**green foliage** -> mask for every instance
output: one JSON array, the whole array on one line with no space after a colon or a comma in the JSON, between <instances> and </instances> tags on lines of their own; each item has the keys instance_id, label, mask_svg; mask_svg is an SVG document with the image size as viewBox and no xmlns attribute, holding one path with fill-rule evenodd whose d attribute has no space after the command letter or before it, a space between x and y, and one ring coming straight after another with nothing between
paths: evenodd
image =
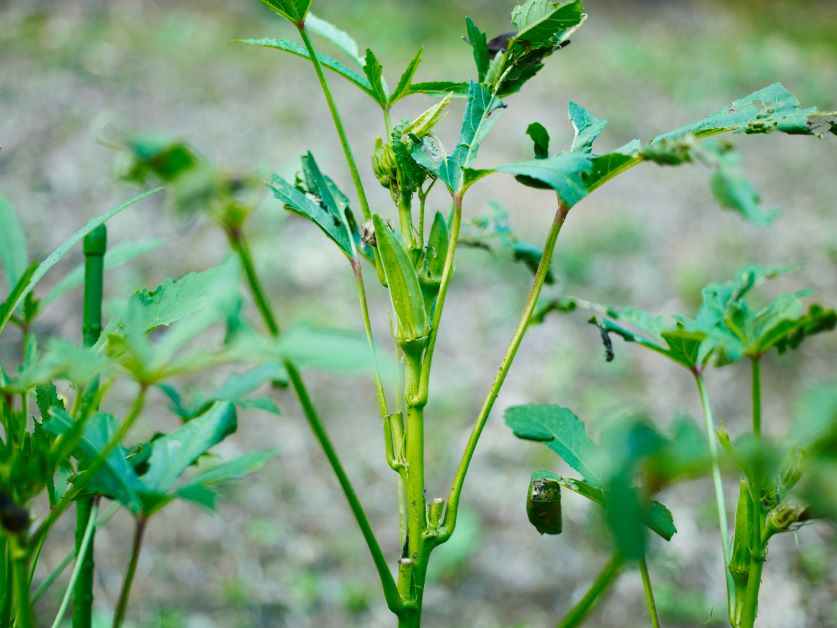
<instances>
[{"instance_id":1,"label":"green foliage","mask_svg":"<svg viewBox=\"0 0 837 628\"><path fill-rule=\"evenodd\" d=\"M534 404L511 407L505 412L505 420L518 438L541 442L554 451L572 468L582 474L583 480L566 478L542 470L533 475L527 507L532 523L541 532L561 529L553 515L561 509L548 511L546 506L532 514L531 497L535 481L547 478L553 484L577 493L602 506L605 519L614 536L619 551L626 559L639 560L645 553L644 527L649 527L668 542L676 531L671 514L662 504L643 497L634 485L634 478L641 463L654 471L650 476L659 479L670 471L663 462L679 444L665 439L646 423L630 421L616 426L606 435L602 447L597 447L587 435L582 421L568 409L553 405ZM549 522L541 521L543 515Z\"/></svg>"},{"instance_id":2,"label":"green foliage","mask_svg":"<svg viewBox=\"0 0 837 628\"><path fill-rule=\"evenodd\" d=\"M359 238L353 216L349 208L348 199L337 187L331 179L322 174L311 152L302 157L302 175L293 186L279 175L274 175L269 186L276 198L284 203L285 208L314 222L341 250L350 260L354 255L354 247Z\"/></svg>"},{"instance_id":3,"label":"green foliage","mask_svg":"<svg viewBox=\"0 0 837 628\"><path fill-rule=\"evenodd\" d=\"M290 21L296 24L300 24L304 23L311 6L311 0L260 0L266 5Z\"/></svg>"}]
</instances>

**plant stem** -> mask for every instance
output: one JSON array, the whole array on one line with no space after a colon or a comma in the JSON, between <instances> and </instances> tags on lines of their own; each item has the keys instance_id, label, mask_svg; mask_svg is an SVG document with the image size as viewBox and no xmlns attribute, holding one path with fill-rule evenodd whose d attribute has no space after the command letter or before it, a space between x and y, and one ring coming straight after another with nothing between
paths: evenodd
<instances>
[{"instance_id":1,"label":"plant stem","mask_svg":"<svg viewBox=\"0 0 837 628\"><path fill-rule=\"evenodd\" d=\"M337 478L367 544L380 578L388 607L394 612L404 606L385 558L361 504L327 432L315 408L299 371L291 360L282 360L291 384L299 400L303 412L313 433ZM263 320L270 334L276 338L281 330L255 268L246 239L242 231L227 231L231 247L238 256L246 275L251 293Z\"/></svg>"},{"instance_id":2,"label":"plant stem","mask_svg":"<svg viewBox=\"0 0 837 628\"><path fill-rule=\"evenodd\" d=\"M550 267L557 240L570 209L564 202L559 200L559 206L545 243L543 251L528 298L509 345L502 360L501 365L478 416L463 454L449 494L443 529L440 529L439 542L443 542L449 538L455 528L460 497L469 465L491 410L508 373L526 332ZM453 233L450 242L456 242Z\"/></svg>"},{"instance_id":3,"label":"plant stem","mask_svg":"<svg viewBox=\"0 0 837 628\"><path fill-rule=\"evenodd\" d=\"M96 520L98 508L97 501L93 499L87 522L81 541L76 550L76 560L69 584L52 625L53 628L58 628L61 624L71 599L74 599L74 605L77 598L79 579L86 568L85 558L88 554L88 549L91 545L96 527ZM89 600L81 600L82 605L87 603L86 609L87 613L77 615L74 607L73 623L82 622L82 615L86 615L86 624L79 623L80 626L90 626L92 621L92 590ZM81 499L76 505L82 504Z\"/></svg>"},{"instance_id":4,"label":"plant stem","mask_svg":"<svg viewBox=\"0 0 837 628\"><path fill-rule=\"evenodd\" d=\"M751 359L752 375L752 413L753 433L757 438L761 438L761 426L762 412L761 389L760 362L759 357Z\"/></svg>"},{"instance_id":5,"label":"plant stem","mask_svg":"<svg viewBox=\"0 0 837 628\"><path fill-rule=\"evenodd\" d=\"M365 190L348 138L343 122L329 86L325 73L304 24L297 25L300 36L308 52L328 107L353 181L364 218L367 221L371 220L371 213ZM379 281L386 286L382 265L377 251L373 250L375 265ZM385 108L385 123L389 126L389 112Z\"/></svg>"},{"instance_id":6,"label":"plant stem","mask_svg":"<svg viewBox=\"0 0 837 628\"><path fill-rule=\"evenodd\" d=\"M148 520L145 516L138 516L136 519L134 536L131 555L125 574L113 620L113 628L119 628L124 620L127 610L132 585L136 571L141 550L144 534Z\"/></svg>"},{"instance_id":7,"label":"plant stem","mask_svg":"<svg viewBox=\"0 0 837 628\"><path fill-rule=\"evenodd\" d=\"M580 601L570 610L558 624L558 628L573 628L582 624L589 614L601 600L601 595L607 591L620 574L624 561L618 556L614 556L603 568Z\"/></svg>"},{"instance_id":8,"label":"plant stem","mask_svg":"<svg viewBox=\"0 0 837 628\"><path fill-rule=\"evenodd\" d=\"M304 25L298 25L300 36L309 54L329 110L354 183L363 214L366 220L371 220L371 214L365 191L347 135L338 109L335 102L322 66Z\"/></svg>"},{"instance_id":9,"label":"plant stem","mask_svg":"<svg viewBox=\"0 0 837 628\"><path fill-rule=\"evenodd\" d=\"M644 558L639 561L639 567L642 579L646 603L648 608L652 626L654 628L660 628L660 623L655 602L649 574L646 559Z\"/></svg>"},{"instance_id":10,"label":"plant stem","mask_svg":"<svg viewBox=\"0 0 837 628\"><path fill-rule=\"evenodd\" d=\"M416 246L415 239L413 234L412 211L412 195L402 192L400 196L400 200L398 208L400 228L405 248L409 251L415 250Z\"/></svg>"},{"instance_id":11,"label":"plant stem","mask_svg":"<svg viewBox=\"0 0 837 628\"><path fill-rule=\"evenodd\" d=\"M351 263L356 285L365 333L369 347L374 363L374 369L375 383L381 418L384 419L389 413L388 405L380 371L377 361L377 354L376 345L370 319L367 298L363 278L362 267L359 259L356 256Z\"/></svg>"},{"instance_id":12,"label":"plant stem","mask_svg":"<svg viewBox=\"0 0 837 628\"><path fill-rule=\"evenodd\" d=\"M761 502L761 493L762 475L761 466L757 465L753 472L750 492L753 514L750 547L751 553L750 570L741 613L741 627L748 628L753 627L758 611L758 601L766 549L762 534L765 518L765 514ZM754 436L757 440L761 440L761 421L762 405L761 392L760 357L751 358L752 378L752 419Z\"/></svg>"},{"instance_id":13,"label":"plant stem","mask_svg":"<svg viewBox=\"0 0 837 628\"><path fill-rule=\"evenodd\" d=\"M438 293L432 319L430 336L423 360L418 398L426 403L429 392L429 382L431 366L448 288L453 275L455 254L457 247L461 223L463 198L461 194L453 196L453 214L447 251Z\"/></svg>"},{"instance_id":14,"label":"plant stem","mask_svg":"<svg viewBox=\"0 0 837 628\"><path fill-rule=\"evenodd\" d=\"M71 550L65 556L59 565L41 582L32 595L32 603L35 604L40 598L52 585L61 575L64 571L73 561L76 552ZM114 501L103 514L96 519L96 528L97 530L104 526L120 509L120 504ZM34 575L30 572L30 583ZM0 622L0 626L5 625Z\"/></svg>"},{"instance_id":15,"label":"plant stem","mask_svg":"<svg viewBox=\"0 0 837 628\"><path fill-rule=\"evenodd\" d=\"M14 624L15 628L36 628L35 619L30 596L29 572L30 568L30 555L27 547L18 539L10 536L10 556L12 563L12 572L15 607L14 614L15 619Z\"/></svg>"},{"instance_id":16,"label":"plant stem","mask_svg":"<svg viewBox=\"0 0 837 628\"><path fill-rule=\"evenodd\" d=\"M699 371L695 371L694 375L700 397L712 467L712 476L718 514L719 526L721 538L725 577L727 589L728 613L732 610L734 590L734 582L728 568L730 561L730 548L727 516L723 484L720 469L720 461L713 415L703 376Z\"/></svg>"},{"instance_id":17,"label":"plant stem","mask_svg":"<svg viewBox=\"0 0 837 628\"><path fill-rule=\"evenodd\" d=\"M417 562L422 555L424 546L424 532L426 528L426 507L424 491L425 480L424 475L424 420L423 405L414 400L420 384L421 364L420 357L406 353L406 380L405 389L406 411L405 423L406 431L406 487L408 531L408 557Z\"/></svg>"},{"instance_id":18,"label":"plant stem","mask_svg":"<svg viewBox=\"0 0 837 628\"><path fill-rule=\"evenodd\" d=\"M93 589L95 568L94 549L95 522L97 507L97 497L93 495L84 495L77 500L75 534L76 564L73 574L74 586L72 596L73 600L72 623L74 628L89 628L92 622ZM84 345L90 347L96 344L102 332L102 306L104 286L104 258L107 247L107 228L103 224L86 236L83 241L83 248L85 259L83 322L82 332ZM69 599L65 598L62 608L59 612L56 622L61 622Z\"/></svg>"},{"instance_id":19,"label":"plant stem","mask_svg":"<svg viewBox=\"0 0 837 628\"><path fill-rule=\"evenodd\" d=\"M745 596L741 618L740 628L753 628L758 610L758 600L761 581L762 569L765 561L763 556L756 556L756 550L761 551L760 547L754 548Z\"/></svg>"}]
</instances>

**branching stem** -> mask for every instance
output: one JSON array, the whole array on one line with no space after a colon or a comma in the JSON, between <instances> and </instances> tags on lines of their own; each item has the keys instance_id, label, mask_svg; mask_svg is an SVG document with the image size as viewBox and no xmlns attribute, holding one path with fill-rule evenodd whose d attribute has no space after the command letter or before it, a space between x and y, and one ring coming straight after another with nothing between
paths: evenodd
<instances>
[{"instance_id":1,"label":"branching stem","mask_svg":"<svg viewBox=\"0 0 837 628\"><path fill-rule=\"evenodd\" d=\"M549 232L528 298L509 345L502 360L499 370L484 402L464 451L449 494L444 522L439 532L439 542L443 542L449 538L455 528L461 494L467 472L476 447L489 415L524 337L548 273L559 234L565 222L570 209L563 201L559 200L559 206ZM451 242L456 242L452 232Z\"/></svg>"}]
</instances>

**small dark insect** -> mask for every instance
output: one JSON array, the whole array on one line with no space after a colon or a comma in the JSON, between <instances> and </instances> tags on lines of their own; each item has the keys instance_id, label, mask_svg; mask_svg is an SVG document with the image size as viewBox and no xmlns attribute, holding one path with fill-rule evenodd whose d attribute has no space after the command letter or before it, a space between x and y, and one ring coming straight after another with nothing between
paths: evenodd
<instances>
[{"instance_id":1,"label":"small dark insect","mask_svg":"<svg viewBox=\"0 0 837 628\"><path fill-rule=\"evenodd\" d=\"M615 357L612 341L606 328L595 319L591 319L591 322L597 326L600 332L601 340L605 349L606 362L612 362Z\"/></svg>"},{"instance_id":2,"label":"small dark insect","mask_svg":"<svg viewBox=\"0 0 837 628\"><path fill-rule=\"evenodd\" d=\"M547 476L542 472L535 472L532 476L527 497L526 508L529 521L537 529L540 534L558 535L562 532L562 518L560 484L556 478Z\"/></svg>"},{"instance_id":3,"label":"small dark insect","mask_svg":"<svg viewBox=\"0 0 837 628\"><path fill-rule=\"evenodd\" d=\"M508 47L510 40L517 34L516 30L511 32L503 33L490 40L487 45L490 59L493 59L498 53L505 52Z\"/></svg>"}]
</instances>

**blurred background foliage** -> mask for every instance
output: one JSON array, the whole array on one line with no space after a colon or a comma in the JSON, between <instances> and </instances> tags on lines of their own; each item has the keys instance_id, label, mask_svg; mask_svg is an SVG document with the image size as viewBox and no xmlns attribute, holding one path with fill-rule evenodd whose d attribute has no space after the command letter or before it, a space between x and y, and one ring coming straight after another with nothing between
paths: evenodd
<instances>
[{"instance_id":1,"label":"blurred background foliage","mask_svg":"<svg viewBox=\"0 0 837 628\"><path fill-rule=\"evenodd\" d=\"M116 176L118 159L106 140L140 132L183 140L233 172L293 175L300 153L309 148L344 189L351 189L314 75L301 60L232 43L239 37L293 36L288 27L255 0L0 0L0 191L13 200L37 250L47 251L87 218L135 190ZM837 3L805 0L588 0L589 22L521 95L509 99L509 109L480 154L486 164L530 157L525 126L539 119L560 143L572 138L565 112L571 98L611 123L601 140L610 148L690 122L770 82L781 81L807 105L837 109ZM465 489L465 511L455 538L434 556L433 586L426 600L428 626L550 626L584 590L608 554L607 537L595 513L573 495L565 497L565 532L558 538L541 537L528 525L523 505L531 469L557 465L541 448L518 442L498 419L504 406L544 401L571 407L597 431L610 417L629 411L646 412L665 427L679 414L697 415L699 405L686 376L617 342L615 362L605 363L597 332L579 316L564 316L532 329L487 430ZM282 418L250 413L230 449L279 447L283 455L250 483L233 488L216 517L180 505L161 515L139 568L133 614L135 626L389 626L392 620L378 598L378 584L350 515L290 396L282 395ZM784 217L772 227L752 227L714 205L702 167L668 170L647 164L598 192L575 211L560 241L554 268L559 291L618 306L635 305L660 313L693 312L705 282L725 280L743 264L806 262L805 270L775 282L774 291L813 287L820 302L837 304L837 268L835 144L773 136L733 139L745 157L744 169L770 206L782 207ZM463 249L442 333L428 412L430 498L445 493L457 458L527 292L531 275L501 252ZM315 0L314 9L376 51L392 84L419 46L427 49L418 80L464 80L472 74L470 52L461 40L466 13L491 34L507 30L511 0ZM339 254L313 229L266 200L250 224L256 254L284 322L300 320L358 330L352 279ZM669 488L661 497L674 513L679 532L669 545L655 541L650 565L666 626L718 625L724 616L720 560L709 480ZM399 552L394 479L385 464L371 381L312 373L313 389L390 556ZM761 626L837 625L834 530L816 524L776 540L765 570ZM173 216L149 204L113 222L110 242L165 237L164 251L108 276L111 297L219 262L227 248L207 222ZM834 370L835 337L827 337L765 367L765 431L784 434L798 393ZM492 198L506 207L519 238L540 245L552 214L547 197L498 178L470 197L465 217L488 215ZM96 543L103 574L96 593L102 609L112 608L126 555L129 521L117 518ZM597 626L641 626L646 622L638 573L626 573L590 622ZM383 125L366 98L333 76L359 161L363 163ZM738 387L748 373L727 368L709 380L718 415L733 433L748 420ZM68 297L55 305L41 324L70 337L77 333L81 302ZM374 288L371 295L380 339L387 332L386 295ZM72 533L69 525L45 554L48 567L61 559ZM401 105L394 117L414 115L430 102L418 96ZM388 194L367 177L374 207L384 207ZM460 104L440 128L444 138L457 129ZM49 596L41 602L47 618L59 600Z\"/></svg>"}]
</instances>

